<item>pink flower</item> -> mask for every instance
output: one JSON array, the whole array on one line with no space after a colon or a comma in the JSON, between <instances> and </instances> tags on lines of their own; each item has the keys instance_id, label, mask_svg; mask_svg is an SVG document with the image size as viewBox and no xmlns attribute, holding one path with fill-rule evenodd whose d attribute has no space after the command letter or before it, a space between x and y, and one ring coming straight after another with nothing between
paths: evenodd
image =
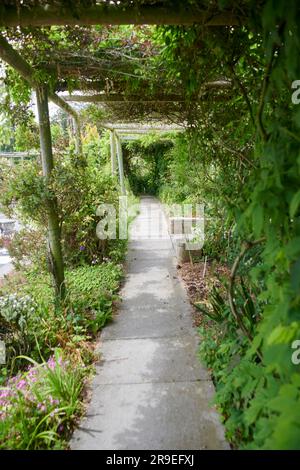
<instances>
[{"instance_id":1,"label":"pink flower","mask_svg":"<svg viewBox=\"0 0 300 470\"><path fill-rule=\"evenodd\" d=\"M53 370L55 369L56 365L55 359L54 356L51 356L48 361L47 363L50 369Z\"/></svg>"},{"instance_id":2,"label":"pink flower","mask_svg":"<svg viewBox=\"0 0 300 470\"><path fill-rule=\"evenodd\" d=\"M37 407L40 411L45 412L46 410L46 405L43 403L38 403Z\"/></svg>"},{"instance_id":3,"label":"pink flower","mask_svg":"<svg viewBox=\"0 0 300 470\"><path fill-rule=\"evenodd\" d=\"M25 379L21 379L17 384L16 386L18 388L16 389L23 390L25 387L26 389L27 383Z\"/></svg>"},{"instance_id":4,"label":"pink flower","mask_svg":"<svg viewBox=\"0 0 300 470\"><path fill-rule=\"evenodd\" d=\"M31 368L28 373L28 376L29 378L36 377L37 373L37 370L33 368Z\"/></svg>"},{"instance_id":5,"label":"pink flower","mask_svg":"<svg viewBox=\"0 0 300 470\"><path fill-rule=\"evenodd\" d=\"M59 400L57 399L53 399L53 398L51 395L49 400L51 405L56 404L54 405L59 404Z\"/></svg>"}]
</instances>

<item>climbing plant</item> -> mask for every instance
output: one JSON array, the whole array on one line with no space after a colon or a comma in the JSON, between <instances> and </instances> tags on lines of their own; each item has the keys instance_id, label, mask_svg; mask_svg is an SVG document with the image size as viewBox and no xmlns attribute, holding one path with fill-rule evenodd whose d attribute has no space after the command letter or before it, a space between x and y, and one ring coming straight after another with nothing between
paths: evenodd
<instances>
[{"instance_id":1,"label":"climbing plant","mask_svg":"<svg viewBox=\"0 0 300 470\"><path fill-rule=\"evenodd\" d=\"M255 301L261 310L260 320L256 324L253 338L239 347L239 335L229 334L218 342L214 341L217 326L209 333L202 331L206 338L202 346L202 356L207 360L215 375L218 403L223 413L229 438L236 444L252 448L298 449L300 445L300 415L295 410L300 408L299 364L292 361L293 342L300 338L300 274L299 211L300 207L299 188L299 108L292 103L292 84L300 75L299 50L299 4L292 1L287 10L284 2L267 1L263 6L261 20L254 8L250 22L242 28L225 28L208 31L200 27L164 27L158 30L157 40L165 42L165 48L160 60L167 60L170 77L184 83L188 101L189 143L186 147L183 167L187 171L188 165L197 165L202 186L201 196L206 203L209 212L216 219L219 206L229 223L232 242L224 260L232 265L245 243L260 242L258 257L248 260L247 282L257 288ZM218 96L210 97L207 102L202 102L199 97L203 80L214 76L216 72L221 76L230 78L233 87L224 101L220 102ZM189 180L184 171L175 173L175 181L170 183L169 197L176 197L171 188ZM236 290L234 302L238 303L239 294ZM186 188L183 198L188 197L189 192ZM217 219L217 223L224 224L224 219ZM191 191L197 194L197 189L192 186ZM172 164L178 167L180 159ZM226 308L231 303L225 299ZM220 366L223 373L217 373Z\"/></svg>"},{"instance_id":2,"label":"climbing plant","mask_svg":"<svg viewBox=\"0 0 300 470\"><path fill-rule=\"evenodd\" d=\"M130 185L135 194L148 194L157 195L163 178L165 174L167 166L168 152L173 145L172 139L166 137L152 135L154 136L147 136L142 139L135 140L126 144L124 155L126 169Z\"/></svg>"},{"instance_id":3,"label":"climbing plant","mask_svg":"<svg viewBox=\"0 0 300 470\"><path fill-rule=\"evenodd\" d=\"M221 261L231 269L229 278L221 280L220 292L212 292L210 310L201 309L210 320L202 331L201 355L211 367L217 390L217 402L223 416L229 439L235 447L267 449L300 449L300 389L298 360L293 359L293 343L300 339L300 221L299 104L293 103L294 83L300 79L300 10L298 1L269 0L256 2L208 1L185 3L197 16L202 8L208 15L202 20L156 27L141 26L44 27L40 28L24 27L5 30L5 38L12 42L34 70L34 78L40 83L47 83L50 92L80 89L113 96L114 102L93 110L93 124L99 129L105 120L158 118L182 123L187 131L171 141L136 142L126 145L125 164L131 185L136 192L154 192L167 202L201 202L205 204L208 223L204 254L214 260ZM20 116L28 116L29 87L8 66L3 74L7 92L4 101L13 125L20 125ZM57 181L51 190L62 196L62 182L76 187L81 174L89 169L77 171L71 159L67 161L70 171L67 177L59 165L55 174ZM35 170L30 175L33 190L23 204L26 210L40 209L45 189ZM236 20L208 25L209 20L229 12ZM171 19L183 2L164 2ZM132 2L112 2L111 8L121 8L124 15L132 6ZM80 20L83 4L78 0L71 9L71 14ZM132 103L138 94L149 99L149 105ZM17 190L28 196L28 187L18 183ZM17 2L19 7L34 8L32 2ZM67 210L78 206L65 197ZM137 12L148 2L133 2ZM91 153L97 154L98 146L89 142ZM0 21L5 21L7 10L3 8L0 15ZM160 104L166 93L173 99ZM108 181L103 194L110 194ZM93 202L87 200L88 215ZM86 7L95 6L95 2L87 2Z\"/></svg>"}]
</instances>

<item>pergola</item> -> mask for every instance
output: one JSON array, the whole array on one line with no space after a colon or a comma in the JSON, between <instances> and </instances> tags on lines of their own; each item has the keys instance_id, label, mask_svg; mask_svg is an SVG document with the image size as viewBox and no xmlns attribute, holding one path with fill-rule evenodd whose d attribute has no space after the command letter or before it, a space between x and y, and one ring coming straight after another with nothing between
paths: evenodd
<instances>
[{"instance_id":1,"label":"pergola","mask_svg":"<svg viewBox=\"0 0 300 470\"><path fill-rule=\"evenodd\" d=\"M120 138L129 134L133 135L144 134L150 131L162 131L183 129L177 124L164 128L168 113L172 113L181 124L185 109L185 99L182 93L165 92L163 86L158 83L156 92L150 91L146 80L139 93L126 93L122 79L118 74L128 75L130 71L131 61L145 60L144 53L138 52L137 56L124 60L120 49L113 48L99 57L86 52L63 51L58 53L52 52L47 61L39 63L38 68L44 71L57 74L56 92L50 90L36 79L36 66L28 63L13 47L9 40L2 34L0 38L0 58L12 67L36 90L38 110L40 114L42 159L45 175L52 170L53 162L48 165L45 152L49 144L49 131L46 131L48 116L48 99L69 114L73 120L76 152L81 155L80 117L78 113L71 103L91 103L109 110L117 122L121 120L114 116L117 112L131 120L145 121L145 112L153 122L153 113L158 121L155 127L130 125L130 129L123 124L108 123L103 122L102 127L111 130L111 151L112 171L115 172L115 152L118 155L120 186L124 193L124 182L121 143ZM233 11L203 10L193 3L179 2L175 9L170 1L110 1L102 0L86 2L76 0L71 8L69 2L63 1L43 2L28 0L18 1L4 0L0 13L0 24L9 27L29 27L58 25L137 24L179 24L190 25L198 23L204 26L224 26L241 24L245 19ZM230 80L222 78L203 83L202 92L210 90L216 91L217 97L223 98L219 91L230 90L232 84ZM65 89L66 79L76 79L77 92L66 95L59 92ZM113 90L108 89L107 83L113 81ZM106 76L108 66L112 68L110 75ZM48 148L48 159L51 163L50 152Z\"/></svg>"},{"instance_id":2,"label":"pergola","mask_svg":"<svg viewBox=\"0 0 300 470\"><path fill-rule=\"evenodd\" d=\"M103 127L111 130L111 154L112 170L115 174L117 159L121 193L125 193L121 139L128 138L150 132L182 131L182 125L168 125L161 119L171 112L176 115L178 123L182 124L184 119L177 118L184 113L185 106L184 91L165 93L164 84L157 81L155 93L149 88L147 80L141 84L141 89L138 94L124 92L125 77L130 76L130 64L137 60L144 60L143 53L139 52L125 61L120 49L108 50L102 58L86 52L80 54L73 50L53 52L42 61L39 56L40 52L31 49L32 63L15 49L14 31L19 39L22 30L28 28L33 37L37 27L52 26L73 26L146 24L189 25L199 24L205 27L225 26L229 27L242 25L246 20L245 10L238 8L219 10L218 3L210 2L206 8L193 1L181 1L157 0L76 0L72 2L64 0L43 1L35 0L2 0L0 8L0 27L9 28L0 35L0 58L16 70L31 87L35 90L39 120L41 155L44 178L48 181L54 167L48 105L48 99L70 115L74 124L77 155L81 155L80 117L75 108L70 105L70 101L96 103L111 107L121 107L122 114L133 115L139 122L144 120L145 108L152 109L151 114L159 115L157 123L136 126L118 122L107 123L103 122ZM48 200L48 236L53 274L58 292L64 284L64 273L60 240L60 231L56 203L52 198ZM216 77L216 79L203 84L202 90L230 90L231 82L223 77ZM46 74L56 74L56 87L50 89L47 83L39 79L37 71ZM62 97L59 92L67 89L67 82L71 79L76 80L76 89L81 93ZM107 78L107 68L108 64L112 71L111 76ZM87 94L88 89L93 94Z\"/></svg>"},{"instance_id":3,"label":"pergola","mask_svg":"<svg viewBox=\"0 0 300 470\"><path fill-rule=\"evenodd\" d=\"M122 195L126 195L123 165L123 155L121 142L124 140L133 140L138 138L142 135L148 134L150 132L159 134L169 132L180 132L184 130L184 127L179 125L171 125L160 123L161 124L156 123L152 124L135 125L121 124L107 124L106 127L110 129L111 164L112 174L116 174L116 163L117 161L120 186Z\"/></svg>"}]
</instances>

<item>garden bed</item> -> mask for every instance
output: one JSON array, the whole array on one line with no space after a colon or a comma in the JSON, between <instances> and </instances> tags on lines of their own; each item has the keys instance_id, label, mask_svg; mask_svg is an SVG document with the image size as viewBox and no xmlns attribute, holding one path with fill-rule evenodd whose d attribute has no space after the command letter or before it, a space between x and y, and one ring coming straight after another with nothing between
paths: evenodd
<instances>
[{"instance_id":1,"label":"garden bed","mask_svg":"<svg viewBox=\"0 0 300 470\"><path fill-rule=\"evenodd\" d=\"M93 373L93 364L98 357L95 351L96 338L99 332L111 318L123 272L123 265L110 262L95 266L82 266L66 272L66 280L68 295L64 305L59 308L55 305L49 274L42 275L33 272L21 275L16 273L6 278L0 286L1 316L1 339L6 343L7 353L7 364L1 368L1 378L0 403L1 407L0 424L0 449L62 449L68 447L68 441L75 426L83 413L88 395L87 385Z\"/></svg>"},{"instance_id":2,"label":"garden bed","mask_svg":"<svg viewBox=\"0 0 300 470\"><path fill-rule=\"evenodd\" d=\"M205 263L201 261L192 265L190 262L185 263L181 266L178 266L178 273L186 288L190 302L194 304L198 302L208 303L209 295L213 286L220 287L221 285L219 278L219 276L228 276L229 272L228 268L222 265L216 265L210 262ZM193 316L194 326L197 327L203 324L203 314L193 306Z\"/></svg>"}]
</instances>

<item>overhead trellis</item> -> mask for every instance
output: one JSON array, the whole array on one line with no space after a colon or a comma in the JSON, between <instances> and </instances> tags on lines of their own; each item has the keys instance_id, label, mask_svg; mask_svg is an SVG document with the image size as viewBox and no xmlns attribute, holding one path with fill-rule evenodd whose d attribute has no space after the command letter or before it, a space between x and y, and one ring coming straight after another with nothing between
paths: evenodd
<instances>
[{"instance_id":1,"label":"overhead trellis","mask_svg":"<svg viewBox=\"0 0 300 470\"><path fill-rule=\"evenodd\" d=\"M87 93L92 91L100 96L93 98L91 94L88 102L99 103L110 119L150 119L162 117L167 118L171 121L185 119L190 103L185 102L185 88L180 89L179 83L170 81L164 63L154 60L160 55L160 48L150 40L152 30L143 24L199 24L204 27L241 25L247 16L247 2L237 7L234 2L226 10L220 10L218 2L146 1L100 1L78 0L73 2L56 0L47 2L28 0L3 0L0 9L0 25L8 27L4 34L35 71L36 76L46 77L52 92L81 90ZM203 83L199 85L198 94L193 96L194 101L199 95L204 99L212 95L217 99L226 99L229 92L230 84L226 77L212 76L203 78ZM114 25L121 24L142 24L139 34L132 30L132 34L122 34Z\"/></svg>"},{"instance_id":2,"label":"overhead trellis","mask_svg":"<svg viewBox=\"0 0 300 470\"><path fill-rule=\"evenodd\" d=\"M73 117L77 131L77 152L80 156L80 126L78 112L69 103L75 91L80 92L83 97L89 94L89 102L102 108L102 124L111 130L112 171L118 170L121 193L125 192L121 137L137 130L122 127L117 131L117 122L141 121L172 122L177 125L189 122L191 114L200 106L200 101L226 99L232 92L232 80L218 74L218 66L211 67L211 71L200 76L196 87L187 96L184 82L168 75L168 66L161 57L162 43L152 41L153 30L150 25L197 25L205 30L210 27L213 33L220 28L230 32L230 28L241 25L246 21L248 13L246 1L237 6L235 2L229 2L227 7L221 10L217 1L145 0L73 0L55 0L46 2L37 0L2 0L0 7L0 58L17 72L35 90L39 118L41 153L44 179L49 182L54 167L48 106L48 98ZM55 198L48 198L48 234L49 264L53 277L58 298L64 298L64 270L61 245L61 237ZM7 87L14 86L15 78L8 67L4 77ZM138 28L125 31L115 25L142 25ZM57 93L68 90L68 100ZM113 125L106 125L109 120Z\"/></svg>"},{"instance_id":3,"label":"overhead trellis","mask_svg":"<svg viewBox=\"0 0 300 470\"><path fill-rule=\"evenodd\" d=\"M26 0L3 0L0 18L0 26L29 26L74 25L83 24L88 25L103 24L107 25L114 24L183 24L188 25L199 23L211 26L238 25L243 23L247 14L246 2L242 2L239 6L232 2L232 6L220 12L217 1L210 2L208 7L204 2L163 0L75 0L71 2L67 0L58 1Z\"/></svg>"}]
</instances>

